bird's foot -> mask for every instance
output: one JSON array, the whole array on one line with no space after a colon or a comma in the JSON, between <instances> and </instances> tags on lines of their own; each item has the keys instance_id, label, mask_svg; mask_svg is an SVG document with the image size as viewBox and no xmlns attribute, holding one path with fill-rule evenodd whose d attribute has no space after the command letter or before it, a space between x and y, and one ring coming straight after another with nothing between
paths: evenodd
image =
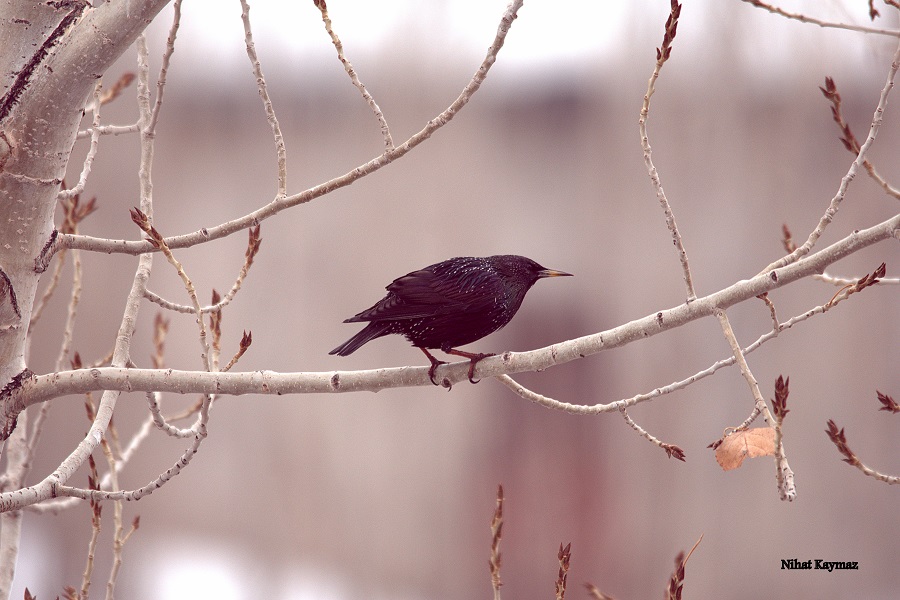
<instances>
[{"instance_id":1,"label":"bird's foot","mask_svg":"<svg viewBox=\"0 0 900 600\"><path fill-rule=\"evenodd\" d=\"M470 364L468 372L468 378L471 384L479 383L482 380L474 380L474 370L478 362L488 357L495 356L495 353L472 353L454 349L453 348L444 351L448 354L464 357L470 359Z\"/></svg>"},{"instance_id":2,"label":"bird's foot","mask_svg":"<svg viewBox=\"0 0 900 600\"><path fill-rule=\"evenodd\" d=\"M439 365L447 364L446 361L442 361L437 359L430 353L424 348L419 347L421 351L427 356L431 363L428 373L429 378L433 385L440 385L435 379L435 374L436 370Z\"/></svg>"}]
</instances>

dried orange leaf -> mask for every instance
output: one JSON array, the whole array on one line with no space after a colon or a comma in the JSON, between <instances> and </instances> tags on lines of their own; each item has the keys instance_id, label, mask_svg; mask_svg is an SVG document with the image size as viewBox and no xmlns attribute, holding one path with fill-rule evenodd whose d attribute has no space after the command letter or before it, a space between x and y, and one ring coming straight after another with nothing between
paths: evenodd
<instances>
[{"instance_id":1,"label":"dried orange leaf","mask_svg":"<svg viewBox=\"0 0 900 600\"><path fill-rule=\"evenodd\" d=\"M725 438L715 451L716 460L725 471L739 468L746 457L772 456L775 452L775 431L771 427L749 429L744 431L736 432Z\"/></svg>"}]
</instances>

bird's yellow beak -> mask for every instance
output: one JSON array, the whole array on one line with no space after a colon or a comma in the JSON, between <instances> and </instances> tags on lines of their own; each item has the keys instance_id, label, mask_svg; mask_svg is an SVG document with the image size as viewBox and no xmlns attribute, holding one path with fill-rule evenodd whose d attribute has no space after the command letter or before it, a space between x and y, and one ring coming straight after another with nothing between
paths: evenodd
<instances>
[{"instance_id":1,"label":"bird's yellow beak","mask_svg":"<svg viewBox=\"0 0 900 600\"><path fill-rule=\"evenodd\" d=\"M573 275L569 273L556 270L548 269L543 269L537 273L540 278L550 277L573 276Z\"/></svg>"}]
</instances>

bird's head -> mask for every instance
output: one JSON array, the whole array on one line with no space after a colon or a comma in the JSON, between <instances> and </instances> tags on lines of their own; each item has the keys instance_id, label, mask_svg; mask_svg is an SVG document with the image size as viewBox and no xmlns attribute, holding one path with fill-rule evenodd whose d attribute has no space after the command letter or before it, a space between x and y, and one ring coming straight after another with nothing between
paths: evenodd
<instances>
[{"instance_id":1,"label":"bird's head","mask_svg":"<svg viewBox=\"0 0 900 600\"><path fill-rule=\"evenodd\" d=\"M572 274L557 270L546 268L534 261L526 257L515 255L499 255L491 258L496 269L508 277L527 281L529 286L539 279L550 277L572 276Z\"/></svg>"}]
</instances>

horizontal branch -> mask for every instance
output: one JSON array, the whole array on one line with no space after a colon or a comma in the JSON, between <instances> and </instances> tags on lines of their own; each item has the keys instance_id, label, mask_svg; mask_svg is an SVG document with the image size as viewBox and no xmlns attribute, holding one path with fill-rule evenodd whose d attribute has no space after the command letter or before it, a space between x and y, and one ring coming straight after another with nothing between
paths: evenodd
<instances>
[{"instance_id":1,"label":"horizontal branch","mask_svg":"<svg viewBox=\"0 0 900 600\"><path fill-rule=\"evenodd\" d=\"M431 385L427 367L400 367L358 371L339 371L280 373L269 371L243 372L203 372L148 369L128 369L108 367L59 372L27 378L17 389L9 390L10 398L1 399L0 423L9 423L25 407L60 396L102 390L242 395L250 394L341 393L355 391L376 391L392 388ZM643 317L612 329L562 342L540 349L520 353L510 352L484 359L477 365L477 375L482 378L544 369L624 345L683 325L803 278L823 272L827 266L874 243L900 235L900 213L874 227L855 232L834 244L785 267L773 270L736 283L720 291L687 303ZM449 387L467 378L469 360L440 367L438 371L443 385Z\"/></svg>"}]
</instances>

